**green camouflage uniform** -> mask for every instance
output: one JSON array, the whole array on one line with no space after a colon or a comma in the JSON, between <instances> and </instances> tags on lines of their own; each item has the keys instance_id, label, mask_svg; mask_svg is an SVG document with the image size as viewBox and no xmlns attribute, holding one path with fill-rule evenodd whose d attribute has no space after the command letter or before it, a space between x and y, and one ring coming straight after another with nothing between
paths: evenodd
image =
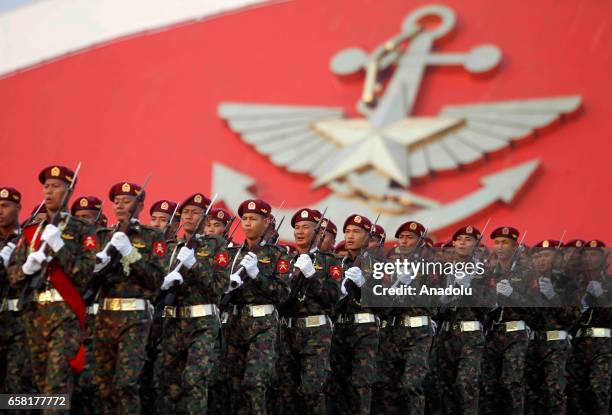
<instances>
[{"instance_id":1,"label":"green camouflage uniform","mask_svg":"<svg viewBox=\"0 0 612 415\"><path fill-rule=\"evenodd\" d=\"M95 381L102 403L100 412L105 414L124 413L140 413L141 408L140 395L141 374L146 358L146 348L151 320L150 311L147 305L145 310L104 310L105 299L137 299L150 300L160 285L163 275L163 257L165 253L165 245L162 234L159 230L139 224L132 224L127 233L134 249L128 256L121 259L115 268L107 271L108 275L100 291L100 308L95 321L96 329L94 341L95 367ZM105 246L112 236L112 230L107 228L99 246ZM112 261L107 267L113 267Z\"/></svg>"}]
</instances>

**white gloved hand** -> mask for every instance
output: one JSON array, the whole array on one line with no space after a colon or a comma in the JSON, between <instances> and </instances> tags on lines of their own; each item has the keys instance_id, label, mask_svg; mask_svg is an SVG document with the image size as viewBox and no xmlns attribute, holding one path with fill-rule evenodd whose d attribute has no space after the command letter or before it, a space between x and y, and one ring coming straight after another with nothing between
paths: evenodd
<instances>
[{"instance_id":1,"label":"white gloved hand","mask_svg":"<svg viewBox=\"0 0 612 415\"><path fill-rule=\"evenodd\" d=\"M472 279L472 275L466 274L459 277L460 276L455 276L455 281L457 284L466 288L470 287Z\"/></svg>"},{"instance_id":2,"label":"white gloved hand","mask_svg":"<svg viewBox=\"0 0 612 415\"><path fill-rule=\"evenodd\" d=\"M589 293L595 297L599 297L603 294L603 290L601 282L597 281L590 281L587 286L586 291L588 293Z\"/></svg>"},{"instance_id":3,"label":"white gloved hand","mask_svg":"<svg viewBox=\"0 0 612 415\"><path fill-rule=\"evenodd\" d=\"M14 243L10 242L1 249L0 251L0 257L5 267L8 267L9 261L10 263L10 258L16 246Z\"/></svg>"},{"instance_id":4,"label":"white gloved hand","mask_svg":"<svg viewBox=\"0 0 612 415\"><path fill-rule=\"evenodd\" d=\"M97 253L96 254L97 261L94 267L94 272L98 272L102 269L106 267L109 263L111 259L110 256L106 253L106 249Z\"/></svg>"},{"instance_id":5,"label":"white gloved hand","mask_svg":"<svg viewBox=\"0 0 612 415\"><path fill-rule=\"evenodd\" d=\"M164 277L163 284L162 282L161 290L167 290L174 285L174 284L176 280L179 284L183 284L183 279L182 275L178 272L176 271L172 271Z\"/></svg>"},{"instance_id":6,"label":"white gloved hand","mask_svg":"<svg viewBox=\"0 0 612 415\"><path fill-rule=\"evenodd\" d=\"M538 279L539 289L541 294L545 296L549 300L553 298L556 294L550 278L544 277Z\"/></svg>"},{"instance_id":7,"label":"white gloved hand","mask_svg":"<svg viewBox=\"0 0 612 415\"><path fill-rule=\"evenodd\" d=\"M405 273L398 270L396 273L397 277L398 280L403 284L409 286L414 280L411 270Z\"/></svg>"},{"instance_id":8,"label":"white gloved hand","mask_svg":"<svg viewBox=\"0 0 612 415\"><path fill-rule=\"evenodd\" d=\"M29 254L25 262L22 267L22 271L27 275L32 275L42 269L42 265L48 258L43 252L35 251Z\"/></svg>"},{"instance_id":9,"label":"white gloved hand","mask_svg":"<svg viewBox=\"0 0 612 415\"><path fill-rule=\"evenodd\" d=\"M346 289L345 284L347 280L347 278L344 278L341 284L341 294L343 298L345 296L349 293L348 292Z\"/></svg>"},{"instance_id":10,"label":"white gloved hand","mask_svg":"<svg viewBox=\"0 0 612 415\"><path fill-rule=\"evenodd\" d=\"M230 282L228 290L225 292L230 292L240 287L243 283L243 282L241 278L238 273L236 273L230 275Z\"/></svg>"},{"instance_id":11,"label":"white gloved hand","mask_svg":"<svg viewBox=\"0 0 612 415\"><path fill-rule=\"evenodd\" d=\"M250 278L255 279L259 273L258 264L258 260L257 255L249 251L243 258L239 264L244 267L247 273Z\"/></svg>"},{"instance_id":12,"label":"white gloved hand","mask_svg":"<svg viewBox=\"0 0 612 415\"><path fill-rule=\"evenodd\" d=\"M125 233L121 232L115 232L111 239L110 244L115 247L120 254L124 257L129 255L132 251L134 249L128 237Z\"/></svg>"},{"instance_id":13,"label":"white gloved hand","mask_svg":"<svg viewBox=\"0 0 612 415\"><path fill-rule=\"evenodd\" d=\"M513 289L508 280L504 279L497 283L496 287L496 291L497 293L507 297L511 296Z\"/></svg>"},{"instance_id":14,"label":"white gloved hand","mask_svg":"<svg viewBox=\"0 0 612 415\"><path fill-rule=\"evenodd\" d=\"M310 278L315 274L315 270L313 265L312 260L309 255L305 254L301 254L298 258L295 263L295 267L299 268L306 278Z\"/></svg>"},{"instance_id":15,"label":"white gloved hand","mask_svg":"<svg viewBox=\"0 0 612 415\"><path fill-rule=\"evenodd\" d=\"M52 224L47 224L44 229L41 236L41 240L46 242L49 247L56 253L64 246L64 242L61 237L61 232L58 227Z\"/></svg>"},{"instance_id":16,"label":"white gloved hand","mask_svg":"<svg viewBox=\"0 0 612 415\"><path fill-rule=\"evenodd\" d=\"M363 276L361 269L358 267L350 267L345 273L346 278L347 278L353 281L358 287L362 287L365 282L365 278Z\"/></svg>"},{"instance_id":17,"label":"white gloved hand","mask_svg":"<svg viewBox=\"0 0 612 415\"><path fill-rule=\"evenodd\" d=\"M189 248L185 246L183 246L177 255L177 260L183 264L183 265L189 269L190 269L195 265L196 261L195 254L194 250Z\"/></svg>"}]
</instances>

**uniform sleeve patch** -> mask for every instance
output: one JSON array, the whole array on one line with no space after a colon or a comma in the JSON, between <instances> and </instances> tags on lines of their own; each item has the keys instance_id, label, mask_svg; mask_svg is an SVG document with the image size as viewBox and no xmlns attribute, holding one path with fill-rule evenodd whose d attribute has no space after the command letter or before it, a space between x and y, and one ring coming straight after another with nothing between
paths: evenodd
<instances>
[{"instance_id":1,"label":"uniform sleeve patch","mask_svg":"<svg viewBox=\"0 0 612 415\"><path fill-rule=\"evenodd\" d=\"M329 269L329 274L334 280L338 281L342 279L342 268L338 266L331 266Z\"/></svg>"},{"instance_id":2,"label":"uniform sleeve patch","mask_svg":"<svg viewBox=\"0 0 612 415\"><path fill-rule=\"evenodd\" d=\"M276 270L280 273L287 273L289 270L289 261L288 261L285 259L280 259L277 263Z\"/></svg>"},{"instance_id":3,"label":"uniform sleeve patch","mask_svg":"<svg viewBox=\"0 0 612 415\"><path fill-rule=\"evenodd\" d=\"M220 252L215 255L215 263L220 266L223 267L227 266L229 262L229 257L228 253L224 252Z\"/></svg>"},{"instance_id":4,"label":"uniform sleeve patch","mask_svg":"<svg viewBox=\"0 0 612 415\"><path fill-rule=\"evenodd\" d=\"M86 235L83 240L83 245L86 250L91 251L96 249L97 245L97 239L95 235Z\"/></svg>"},{"instance_id":5,"label":"uniform sleeve patch","mask_svg":"<svg viewBox=\"0 0 612 415\"><path fill-rule=\"evenodd\" d=\"M153 252L160 257L165 255L166 251L166 244L162 241L158 241L153 243Z\"/></svg>"}]
</instances>

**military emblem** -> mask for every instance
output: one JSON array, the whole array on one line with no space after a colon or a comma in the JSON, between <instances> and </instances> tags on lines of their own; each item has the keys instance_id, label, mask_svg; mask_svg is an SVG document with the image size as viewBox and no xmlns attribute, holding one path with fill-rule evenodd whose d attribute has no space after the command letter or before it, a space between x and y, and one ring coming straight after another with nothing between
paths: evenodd
<instances>
[{"instance_id":1,"label":"military emblem","mask_svg":"<svg viewBox=\"0 0 612 415\"><path fill-rule=\"evenodd\" d=\"M223 219L224 217L224 212L222 211L218 211L217 216L219 219Z\"/></svg>"},{"instance_id":2,"label":"military emblem","mask_svg":"<svg viewBox=\"0 0 612 415\"><path fill-rule=\"evenodd\" d=\"M222 252L215 255L215 263L220 266L224 267L227 265L228 265L229 260L228 258L228 254Z\"/></svg>"},{"instance_id":3,"label":"military emblem","mask_svg":"<svg viewBox=\"0 0 612 415\"><path fill-rule=\"evenodd\" d=\"M590 247L597 247L597 242L593 240L593 241L590 242Z\"/></svg>"},{"instance_id":4,"label":"military emblem","mask_svg":"<svg viewBox=\"0 0 612 415\"><path fill-rule=\"evenodd\" d=\"M412 230L416 230L417 228L417 224L413 222L411 224L410 222L409 229Z\"/></svg>"},{"instance_id":5,"label":"military emblem","mask_svg":"<svg viewBox=\"0 0 612 415\"><path fill-rule=\"evenodd\" d=\"M125 192L129 192L131 191L131 187L129 183L124 183L122 186L122 191Z\"/></svg>"},{"instance_id":6,"label":"military emblem","mask_svg":"<svg viewBox=\"0 0 612 415\"><path fill-rule=\"evenodd\" d=\"M250 203L249 201L248 208L249 210L253 210L257 207L256 206L255 202L251 201Z\"/></svg>"},{"instance_id":7,"label":"military emblem","mask_svg":"<svg viewBox=\"0 0 612 415\"><path fill-rule=\"evenodd\" d=\"M289 268L289 263L287 260L283 259L282 259L277 262L276 270L280 273L284 273L288 272Z\"/></svg>"},{"instance_id":8,"label":"military emblem","mask_svg":"<svg viewBox=\"0 0 612 415\"><path fill-rule=\"evenodd\" d=\"M168 211L169 207L169 204L168 203L164 201L161 205L162 206L160 206L162 210L167 211Z\"/></svg>"},{"instance_id":9,"label":"military emblem","mask_svg":"<svg viewBox=\"0 0 612 415\"><path fill-rule=\"evenodd\" d=\"M195 203L201 203L202 201L202 196L200 194L196 194L198 195L195 195L194 200Z\"/></svg>"},{"instance_id":10,"label":"military emblem","mask_svg":"<svg viewBox=\"0 0 612 415\"><path fill-rule=\"evenodd\" d=\"M162 241L158 241L153 243L153 250L156 255L162 257L160 256L164 256L166 251L166 246L164 242Z\"/></svg>"},{"instance_id":11,"label":"military emblem","mask_svg":"<svg viewBox=\"0 0 612 415\"><path fill-rule=\"evenodd\" d=\"M7 198L9 194L8 190L6 189L2 189L0 192L0 197L5 198Z\"/></svg>"},{"instance_id":12,"label":"military emblem","mask_svg":"<svg viewBox=\"0 0 612 415\"><path fill-rule=\"evenodd\" d=\"M333 279L337 281L341 280L342 276L342 271L341 267L337 266L331 266L329 270L329 274Z\"/></svg>"},{"instance_id":13,"label":"military emblem","mask_svg":"<svg viewBox=\"0 0 612 415\"><path fill-rule=\"evenodd\" d=\"M582 242L581 241L577 241L576 244L577 247L582 247Z\"/></svg>"},{"instance_id":14,"label":"military emblem","mask_svg":"<svg viewBox=\"0 0 612 415\"><path fill-rule=\"evenodd\" d=\"M88 205L88 200L86 198L82 198L79 203L81 207L87 207Z\"/></svg>"},{"instance_id":15,"label":"military emblem","mask_svg":"<svg viewBox=\"0 0 612 415\"><path fill-rule=\"evenodd\" d=\"M307 218L308 216L308 211L304 210L301 213L301 218Z\"/></svg>"},{"instance_id":16,"label":"military emblem","mask_svg":"<svg viewBox=\"0 0 612 415\"><path fill-rule=\"evenodd\" d=\"M90 251L95 249L97 245L97 240L95 235L87 235L84 239L83 241L83 245L86 250L90 250Z\"/></svg>"},{"instance_id":17,"label":"military emblem","mask_svg":"<svg viewBox=\"0 0 612 415\"><path fill-rule=\"evenodd\" d=\"M502 230L502 234L504 235L508 235L509 233L509 229L508 227L504 227Z\"/></svg>"},{"instance_id":18,"label":"military emblem","mask_svg":"<svg viewBox=\"0 0 612 415\"><path fill-rule=\"evenodd\" d=\"M56 166L51 169L51 176L55 177L59 177L61 172L59 167Z\"/></svg>"},{"instance_id":19,"label":"military emblem","mask_svg":"<svg viewBox=\"0 0 612 415\"><path fill-rule=\"evenodd\" d=\"M362 220L361 216L357 215L356 217L355 215L354 222L357 223L361 223L362 221Z\"/></svg>"},{"instance_id":20,"label":"military emblem","mask_svg":"<svg viewBox=\"0 0 612 415\"><path fill-rule=\"evenodd\" d=\"M546 240L542 242L542 247L547 248L549 247L549 242L550 241Z\"/></svg>"},{"instance_id":21,"label":"military emblem","mask_svg":"<svg viewBox=\"0 0 612 415\"><path fill-rule=\"evenodd\" d=\"M467 234L471 234L473 233L473 229L472 226L467 226L466 228L466 232Z\"/></svg>"},{"instance_id":22,"label":"military emblem","mask_svg":"<svg viewBox=\"0 0 612 415\"><path fill-rule=\"evenodd\" d=\"M429 224L431 232L456 223L499 201L510 204L541 163L537 158L481 178L482 187L453 201L443 202L418 193L419 185L415 180L425 177L435 178L438 173L476 168L477 163L532 136L545 127L578 110L582 102L579 95L444 106L436 116L411 116L427 66L461 66L471 74L485 73L497 67L502 57L501 49L491 44L481 44L464 53L434 53L435 42L455 28L456 18L454 11L446 6L430 5L416 9L404 19L399 32L369 53L359 48L347 48L331 56L330 69L339 77L365 72L361 99L355 104L362 117L346 119L343 108L319 106L271 105L233 102L222 102L217 112L243 140L289 173L311 175L314 188L326 187L332 192L312 207L321 211L327 205L332 216L347 217L357 209L367 217L381 216L379 222L383 227L396 228L410 215L416 221ZM254 197L248 189L256 183L254 179L218 163L213 166L213 191L222 194L228 205L238 205L242 200ZM434 28L422 27L418 22L433 17L442 22ZM281 234L282 239L291 239L290 229ZM310 150L307 158L300 152L305 148ZM391 77L383 83L383 71Z\"/></svg>"}]
</instances>

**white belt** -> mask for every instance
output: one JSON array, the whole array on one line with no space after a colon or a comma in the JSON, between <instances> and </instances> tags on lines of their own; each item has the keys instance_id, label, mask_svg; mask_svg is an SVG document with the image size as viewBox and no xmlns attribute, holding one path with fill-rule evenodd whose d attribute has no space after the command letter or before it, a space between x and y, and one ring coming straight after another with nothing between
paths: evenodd
<instances>
[{"instance_id":1,"label":"white belt","mask_svg":"<svg viewBox=\"0 0 612 415\"><path fill-rule=\"evenodd\" d=\"M99 310L99 305L98 303L94 303L93 305L87 307L86 309L86 313L89 315L97 315L97 314Z\"/></svg>"},{"instance_id":2,"label":"white belt","mask_svg":"<svg viewBox=\"0 0 612 415\"><path fill-rule=\"evenodd\" d=\"M36 294L35 298L35 302L41 303L60 302L64 301L63 297L62 297L56 289L48 289L50 290L43 291Z\"/></svg>"},{"instance_id":3,"label":"white belt","mask_svg":"<svg viewBox=\"0 0 612 415\"><path fill-rule=\"evenodd\" d=\"M249 311L249 315L256 318L259 317L263 317L269 315L270 315L275 311L275 307L273 305L269 304L264 304L266 305L248 305L246 306Z\"/></svg>"},{"instance_id":4,"label":"white belt","mask_svg":"<svg viewBox=\"0 0 612 415\"><path fill-rule=\"evenodd\" d=\"M213 304L201 304L197 305L185 306L178 307L166 306L164 309L163 316L169 318L193 318L204 317L214 315L218 315L219 313L217 306Z\"/></svg>"},{"instance_id":5,"label":"white belt","mask_svg":"<svg viewBox=\"0 0 612 415\"><path fill-rule=\"evenodd\" d=\"M567 331L561 330L552 330L550 331L546 331L546 341L556 341L563 340L567 339L568 334Z\"/></svg>"},{"instance_id":6,"label":"white belt","mask_svg":"<svg viewBox=\"0 0 612 415\"><path fill-rule=\"evenodd\" d=\"M143 299L139 298L105 298L101 300L102 309L110 311L142 311L147 310L147 301Z\"/></svg>"},{"instance_id":7,"label":"white belt","mask_svg":"<svg viewBox=\"0 0 612 415\"><path fill-rule=\"evenodd\" d=\"M341 324L346 323L366 324L369 323L378 323L375 315L371 313L354 313L356 314L341 315L337 322Z\"/></svg>"},{"instance_id":8,"label":"white belt","mask_svg":"<svg viewBox=\"0 0 612 415\"><path fill-rule=\"evenodd\" d=\"M19 311L19 299L8 299L7 302L7 310L10 311Z\"/></svg>"},{"instance_id":9,"label":"white belt","mask_svg":"<svg viewBox=\"0 0 612 415\"><path fill-rule=\"evenodd\" d=\"M308 328L313 327L318 327L324 325L326 325L329 321L326 315L312 315L307 317L291 318L287 319L287 325L289 328L294 327L304 327Z\"/></svg>"},{"instance_id":10,"label":"white belt","mask_svg":"<svg viewBox=\"0 0 612 415\"><path fill-rule=\"evenodd\" d=\"M588 327L581 333L581 337L607 338L611 338L611 332L610 328L592 327Z\"/></svg>"},{"instance_id":11,"label":"white belt","mask_svg":"<svg viewBox=\"0 0 612 415\"><path fill-rule=\"evenodd\" d=\"M418 327L429 326L429 316L422 316L404 316L400 317L399 321L399 325L406 327L416 328Z\"/></svg>"}]
</instances>

